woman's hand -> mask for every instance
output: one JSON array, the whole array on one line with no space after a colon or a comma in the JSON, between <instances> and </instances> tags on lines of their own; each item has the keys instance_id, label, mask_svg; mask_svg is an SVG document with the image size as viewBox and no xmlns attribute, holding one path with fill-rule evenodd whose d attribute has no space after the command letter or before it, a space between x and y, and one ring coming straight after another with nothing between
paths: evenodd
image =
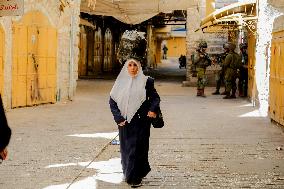
<instances>
[{"instance_id":1,"label":"woman's hand","mask_svg":"<svg viewBox=\"0 0 284 189\"><path fill-rule=\"evenodd\" d=\"M120 126L122 127L125 126L126 122L126 120L122 122L117 125Z\"/></svg>"},{"instance_id":2,"label":"woman's hand","mask_svg":"<svg viewBox=\"0 0 284 189\"><path fill-rule=\"evenodd\" d=\"M148 117L152 118L156 118L157 114L155 112L149 111L147 115Z\"/></svg>"},{"instance_id":3,"label":"woman's hand","mask_svg":"<svg viewBox=\"0 0 284 189\"><path fill-rule=\"evenodd\" d=\"M7 158L8 152L6 147L5 149L0 152L0 158L4 160Z\"/></svg>"}]
</instances>

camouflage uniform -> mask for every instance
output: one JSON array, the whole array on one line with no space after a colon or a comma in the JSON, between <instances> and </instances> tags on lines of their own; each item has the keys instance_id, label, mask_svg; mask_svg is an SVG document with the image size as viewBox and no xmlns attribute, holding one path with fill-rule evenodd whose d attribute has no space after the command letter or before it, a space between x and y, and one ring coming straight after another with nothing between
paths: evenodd
<instances>
[{"instance_id":1,"label":"camouflage uniform","mask_svg":"<svg viewBox=\"0 0 284 189\"><path fill-rule=\"evenodd\" d=\"M248 62L248 55L246 51L247 49L247 44L245 43L241 43L239 47L240 47L241 53L242 63L242 67L240 69L239 79L238 88L239 92L239 96L244 97L248 96L247 95L248 81L248 66L247 68Z\"/></svg>"},{"instance_id":2,"label":"camouflage uniform","mask_svg":"<svg viewBox=\"0 0 284 189\"><path fill-rule=\"evenodd\" d=\"M224 63L225 73L226 97L225 95L224 99L235 98L237 97L235 95L237 87L236 84L237 72L241 65L241 58L238 54L234 52L235 46L234 44L230 43L228 43L227 47L229 50L229 52L225 59ZM232 94L231 92L232 90Z\"/></svg>"},{"instance_id":3,"label":"camouflage uniform","mask_svg":"<svg viewBox=\"0 0 284 189\"><path fill-rule=\"evenodd\" d=\"M206 70L206 67L210 65L211 63L211 61L207 53L206 52L201 50L203 48L207 48L207 44L206 42L202 42L199 44L199 48L193 55L193 64L195 65L197 73L197 96L200 96L205 97L204 93L204 89L207 83L207 79L205 74Z\"/></svg>"},{"instance_id":4,"label":"camouflage uniform","mask_svg":"<svg viewBox=\"0 0 284 189\"><path fill-rule=\"evenodd\" d=\"M217 59L219 66L220 64L221 70L217 70L219 71L216 73L216 91L211 94L216 95L220 94L220 91L219 91L221 87L222 82L224 82L224 77L225 73L224 66L224 61L228 53L226 52L219 54Z\"/></svg>"}]
</instances>

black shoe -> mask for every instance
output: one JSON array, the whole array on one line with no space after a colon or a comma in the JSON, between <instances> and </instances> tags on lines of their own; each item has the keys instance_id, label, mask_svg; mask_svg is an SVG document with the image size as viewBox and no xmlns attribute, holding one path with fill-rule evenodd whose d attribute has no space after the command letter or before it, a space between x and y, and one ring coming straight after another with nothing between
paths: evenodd
<instances>
[{"instance_id":1,"label":"black shoe","mask_svg":"<svg viewBox=\"0 0 284 189\"><path fill-rule=\"evenodd\" d=\"M227 94L225 90L224 92L221 93L221 95L226 95Z\"/></svg>"},{"instance_id":2,"label":"black shoe","mask_svg":"<svg viewBox=\"0 0 284 189\"><path fill-rule=\"evenodd\" d=\"M142 186L142 183L138 183L140 184L135 184L131 185L131 188L137 188Z\"/></svg>"},{"instance_id":3,"label":"black shoe","mask_svg":"<svg viewBox=\"0 0 284 189\"><path fill-rule=\"evenodd\" d=\"M218 91L216 91L211 94L213 95L219 95L221 93Z\"/></svg>"},{"instance_id":4,"label":"black shoe","mask_svg":"<svg viewBox=\"0 0 284 189\"><path fill-rule=\"evenodd\" d=\"M231 99L235 99L237 97L235 95L231 95L230 97Z\"/></svg>"},{"instance_id":5,"label":"black shoe","mask_svg":"<svg viewBox=\"0 0 284 189\"><path fill-rule=\"evenodd\" d=\"M141 178L137 179L132 179L126 182L133 188L136 188L142 186L142 182L141 184L142 180Z\"/></svg>"},{"instance_id":6,"label":"black shoe","mask_svg":"<svg viewBox=\"0 0 284 189\"><path fill-rule=\"evenodd\" d=\"M224 97L222 98L224 99L231 99L231 96L227 95Z\"/></svg>"}]
</instances>

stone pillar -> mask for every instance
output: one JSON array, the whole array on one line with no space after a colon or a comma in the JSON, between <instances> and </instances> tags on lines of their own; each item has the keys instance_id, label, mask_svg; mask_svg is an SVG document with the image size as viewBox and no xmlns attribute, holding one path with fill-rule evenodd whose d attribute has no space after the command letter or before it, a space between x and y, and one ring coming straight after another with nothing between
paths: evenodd
<instances>
[{"instance_id":1,"label":"stone pillar","mask_svg":"<svg viewBox=\"0 0 284 189\"><path fill-rule=\"evenodd\" d=\"M186 86L196 86L197 77L192 77L192 75L190 71L191 64L192 64L191 60L191 56L195 50L197 46L199 40L201 40L204 36L201 30L196 31L198 28L199 30L201 19L201 12L200 7L194 7L187 9L187 24L186 49L187 55L186 53L187 59L187 66L186 81L183 82L183 85ZM196 19L191 19L194 18Z\"/></svg>"}]
</instances>

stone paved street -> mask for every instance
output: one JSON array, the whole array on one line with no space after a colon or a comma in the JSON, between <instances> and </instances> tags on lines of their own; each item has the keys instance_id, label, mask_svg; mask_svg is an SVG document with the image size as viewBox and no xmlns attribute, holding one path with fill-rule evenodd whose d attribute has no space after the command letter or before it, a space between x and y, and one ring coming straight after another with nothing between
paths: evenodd
<instances>
[{"instance_id":1,"label":"stone paved street","mask_svg":"<svg viewBox=\"0 0 284 189\"><path fill-rule=\"evenodd\" d=\"M283 129L271 123L269 119L258 116L256 109L245 99L224 100L221 96L212 96L213 88L206 88L207 98L196 98L195 93L195 88L187 87L181 87L181 82L157 80L155 84L162 100L161 106L166 124L163 129L152 129L150 149L149 153L152 170L145 179L141 188L206 188L275 188L280 189L284 188L284 151L276 149L284 146L284 136ZM0 165L0 189L57 189L65 188L111 139L101 138L94 138L94 135L83 137L67 136L79 134L111 133L117 131L108 106L108 95L114 80L79 80L76 95L73 101L61 103L9 110L7 114L10 125L13 131L12 139L9 148L9 159ZM107 161L110 165L107 171L99 175L99 163L84 170L81 175L70 188L82 188L86 189L105 188L131 188L121 181L119 164L119 145L110 145L94 162ZM103 177L110 175L108 179Z\"/></svg>"}]
</instances>

